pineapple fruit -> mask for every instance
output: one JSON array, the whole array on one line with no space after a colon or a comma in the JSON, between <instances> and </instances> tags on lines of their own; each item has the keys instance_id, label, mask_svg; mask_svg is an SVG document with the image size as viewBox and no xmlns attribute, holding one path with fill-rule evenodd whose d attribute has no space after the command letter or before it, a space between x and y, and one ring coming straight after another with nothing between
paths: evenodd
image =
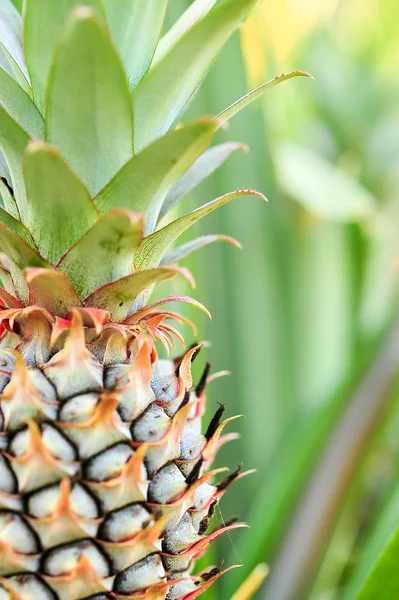
<instances>
[{"instance_id":1,"label":"pineapple fruit","mask_svg":"<svg viewBox=\"0 0 399 600\"><path fill-rule=\"evenodd\" d=\"M193 384L190 365L202 346L196 344L181 357L158 359L155 343L167 349L183 338L173 324L187 321L166 306L174 302L188 302L207 312L201 304L186 296L171 296L148 304L153 285L176 275L192 276L176 263L196 249L218 240L237 243L226 236L205 236L171 249L178 237L196 221L237 196L262 194L247 189L230 193L170 222L165 215L241 144L229 143L208 148L219 126L270 86L298 73L276 78L214 118L207 118L182 126L175 126L220 49L255 4L255 0L229 0L215 6L215 0L196 0L164 37L160 36L168 0L85 0L26 0L22 3L0 0L0 147L1 151L0 266L0 600L194 599L221 575L220 566L193 575L194 562L222 532L243 526L234 522L207 532L215 506L229 485L242 476L238 471L227 475L210 467L217 449L229 436L225 436L222 404L202 434L206 384L212 377L207 366L199 383Z\"/></svg>"}]
</instances>

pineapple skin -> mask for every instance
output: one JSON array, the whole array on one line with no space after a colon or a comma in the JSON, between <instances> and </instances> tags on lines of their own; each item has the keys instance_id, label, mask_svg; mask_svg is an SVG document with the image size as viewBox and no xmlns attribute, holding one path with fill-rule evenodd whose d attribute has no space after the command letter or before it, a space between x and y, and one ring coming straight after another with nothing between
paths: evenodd
<instances>
[{"instance_id":1,"label":"pineapple skin","mask_svg":"<svg viewBox=\"0 0 399 600\"><path fill-rule=\"evenodd\" d=\"M97 309L73 309L60 326L60 320L28 308L2 310L2 322L5 329L0 352L1 420L0 481L0 600L48 600L71 600L121 598L165 599L194 598L205 590L220 574L220 567L195 576L191 575L194 561L205 552L210 542L227 530L242 526L238 523L221 527L210 534L206 533L217 502L231 483L241 476L238 470L226 477L209 468L217 449L229 436L220 436L227 421L221 422L224 406L220 407L204 434L200 432L209 366L194 388L190 365L202 346L194 346L182 357L175 360L158 359L149 329L156 320L161 331L168 314L152 316L130 327L106 322L106 314ZM40 337L28 339L35 327L40 330ZM33 356L50 357L44 362L37 363ZM13 349L19 336L18 351ZM51 339L51 346L42 343Z\"/></svg>"}]
</instances>

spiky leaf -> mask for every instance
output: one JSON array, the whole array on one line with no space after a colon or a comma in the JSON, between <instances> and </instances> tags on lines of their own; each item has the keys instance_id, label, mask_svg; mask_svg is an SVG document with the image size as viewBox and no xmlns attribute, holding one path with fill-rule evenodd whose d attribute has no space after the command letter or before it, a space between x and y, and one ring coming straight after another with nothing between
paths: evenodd
<instances>
[{"instance_id":1,"label":"spiky leaf","mask_svg":"<svg viewBox=\"0 0 399 600\"><path fill-rule=\"evenodd\" d=\"M44 114L45 102L45 91L50 68L57 42L68 15L77 6L82 4L96 8L98 14L102 14L101 0L56 0L26 0L24 18L24 43L28 68L32 84L34 99L40 111Z\"/></svg>"},{"instance_id":2,"label":"spiky leaf","mask_svg":"<svg viewBox=\"0 0 399 600\"><path fill-rule=\"evenodd\" d=\"M66 273L80 296L85 297L101 286L126 276L133 272L133 257L142 237L142 219L140 215L123 210L114 210L102 219L75 244L62 259L59 264L60 270Z\"/></svg>"},{"instance_id":3,"label":"spiky leaf","mask_svg":"<svg viewBox=\"0 0 399 600\"><path fill-rule=\"evenodd\" d=\"M143 271L135 273L98 289L85 299L85 304L94 307L110 311L110 319L118 322L126 319L133 311L134 304L136 299L141 292L158 282L172 277L176 274L176 270L163 267Z\"/></svg>"},{"instance_id":4,"label":"spiky leaf","mask_svg":"<svg viewBox=\"0 0 399 600\"><path fill-rule=\"evenodd\" d=\"M111 35L118 50L127 74L130 89L134 88L148 70L152 60L162 27L168 2L168 0L103 0Z\"/></svg>"},{"instance_id":5,"label":"spiky leaf","mask_svg":"<svg viewBox=\"0 0 399 600\"><path fill-rule=\"evenodd\" d=\"M168 190L202 153L210 143L217 127L211 120L204 120L184 127L168 133L130 160L93 201L103 215L113 208L125 208L146 214L145 220L146 230L151 233L154 229L162 203Z\"/></svg>"},{"instance_id":6,"label":"spiky leaf","mask_svg":"<svg viewBox=\"0 0 399 600\"><path fill-rule=\"evenodd\" d=\"M205 76L223 45L255 4L257 0L230 0L214 8L185 34L142 80L133 93L133 102L135 121L135 147L138 151L166 132L179 116Z\"/></svg>"},{"instance_id":7,"label":"spiky leaf","mask_svg":"<svg viewBox=\"0 0 399 600\"><path fill-rule=\"evenodd\" d=\"M144 238L135 256L135 266L139 270L152 268L158 266L164 255L169 248L180 235L200 219L235 198L242 196L253 195L265 199L261 193L253 190L238 190L218 198L187 214L174 221L151 235Z\"/></svg>"},{"instance_id":8,"label":"spiky leaf","mask_svg":"<svg viewBox=\"0 0 399 600\"><path fill-rule=\"evenodd\" d=\"M43 119L31 98L26 93L14 79L4 70L0 67L0 103L13 119L33 138L40 139L44 138L44 123Z\"/></svg>"},{"instance_id":9,"label":"spiky leaf","mask_svg":"<svg viewBox=\"0 0 399 600\"><path fill-rule=\"evenodd\" d=\"M133 138L132 127L132 112L128 87L120 61L109 39L90 8L81 7L74 10L73 15L69 21L57 51L54 64L50 74L47 95L46 118L46 137L49 142L57 146L76 172L86 184L92 196L98 193L132 155Z\"/></svg>"},{"instance_id":10,"label":"spiky leaf","mask_svg":"<svg viewBox=\"0 0 399 600\"><path fill-rule=\"evenodd\" d=\"M174 185L169 191L164 200L160 213L160 219L182 200L186 196L206 179L227 160L231 153L239 149L246 149L246 146L237 142L227 142L210 148L200 156L192 166Z\"/></svg>"},{"instance_id":11,"label":"spiky leaf","mask_svg":"<svg viewBox=\"0 0 399 600\"><path fill-rule=\"evenodd\" d=\"M83 184L69 168L56 149L44 143L32 142L29 146L25 157L24 170L28 201L28 209L26 222L38 246L39 251L51 262L55 264L62 256L99 218L98 214L86 188Z\"/></svg>"},{"instance_id":12,"label":"spiky leaf","mask_svg":"<svg viewBox=\"0 0 399 600\"><path fill-rule=\"evenodd\" d=\"M310 74L304 71L300 71L296 70L289 73L280 75L256 88L235 102L230 106L222 111L216 118L222 122L230 119L250 104L262 96L265 91L278 85L283 82L298 76L303 77L308 77L313 78Z\"/></svg>"},{"instance_id":13,"label":"spiky leaf","mask_svg":"<svg viewBox=\"0 0 399 600\"><path fill-rule=\"evenodd\" d=\"M194 252L214 242L223 241L231 244L241 249L241 244L232 237L220 234L215 235L208 235L202 236L181 245L165 254L160 263L162 265L168 265L176 262L188 256Z\"/></svg>"},{"instance_id":14,"label":"spiky leaf","mask_svg":"<svg viewBox=\"0 0 399 600\"><path fill-rule=\"evenodd\" d=\"M207 14L211 8L215 5L217 0L194 0L194 1L161 39L157 47L153 62L152 67L161 59L193 25Z\"/></svg>"}]
</instances>

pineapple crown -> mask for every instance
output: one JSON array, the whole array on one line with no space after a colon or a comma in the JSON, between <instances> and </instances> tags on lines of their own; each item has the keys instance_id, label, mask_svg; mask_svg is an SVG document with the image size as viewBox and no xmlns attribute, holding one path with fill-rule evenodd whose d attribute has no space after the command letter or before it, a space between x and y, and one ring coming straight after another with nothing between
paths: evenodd
<instances>
[{"instance_id":1,"label":"pineapple crown","mask_svg":"<svg viewBox=\"0 0 399 600\"><path fill-rule=\"evenodd\" d=\"M47 360L49 348L55 348L75 318L106 339L122 338L126 343L114 343L110 360L123 359L129 340L143 325L167 347L176 331L164 319L180 317L159 308L170 301L191 302L206 310L191 298L175 296L144 306L155 283L186 271L175 264L190 253L216 240L239 243L224 235L206 235L170 250L181 234L202 217L236 197L262 194L252 190L238 190L216 199L162 226L162 222L173 207L243 144L232 142L210 147L215 133L225 122L269 88L292 77L307 73L296 71L267 82L214 117L209 117L181 126L175 126L226 41L256 4L256 0L228 0L216 6L216 0L195 0L171 29L160 38L168 0L86 0L84 7L79 0L24 0L21 16L15 0L2 0L0 8L0 192L0 247L3 253L0 266L3 339L12 347L17 333L27 361ZM40 347L32 342L40 338Z\"/></svg>"}]
</instances>

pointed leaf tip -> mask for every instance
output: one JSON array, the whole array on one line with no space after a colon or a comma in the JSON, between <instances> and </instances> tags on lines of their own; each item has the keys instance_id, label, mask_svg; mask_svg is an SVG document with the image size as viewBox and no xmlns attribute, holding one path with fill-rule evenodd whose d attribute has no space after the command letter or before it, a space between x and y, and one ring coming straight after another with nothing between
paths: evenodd
<instances>
[{"instance_id":1,"label":"pointed leaf tip","mask_svg":"<svg viewBox=\"0 0 399 600\"><path fill-rule=\"evenodd\" d=\"M247 106L262 96L265 91L274 87L287 80L297 77L304 77L313 78L307 71L296 70L289 73L277 76L273 79L266 82L248 93L235 102L218 114L215 118L224 122L229 120Z\"/></svg>"},{"instance_id":2,"label":"pointed leaf tip","mask_svg":"<svg viewBox=\"0 0 399 600\"><path fill-rule=\"evenodd\" d=\"M235 198L245 196L256 196L266 201L266 197L260 191L249 189L242 189L224 195L175 220L156 232L144 238L141 243L134 258L135 265L138 270L146 269L158 266L165 254L171 246L179 237L183 233L199 220L216 209L228 203Z\"/></svg>"}]
</instances>

